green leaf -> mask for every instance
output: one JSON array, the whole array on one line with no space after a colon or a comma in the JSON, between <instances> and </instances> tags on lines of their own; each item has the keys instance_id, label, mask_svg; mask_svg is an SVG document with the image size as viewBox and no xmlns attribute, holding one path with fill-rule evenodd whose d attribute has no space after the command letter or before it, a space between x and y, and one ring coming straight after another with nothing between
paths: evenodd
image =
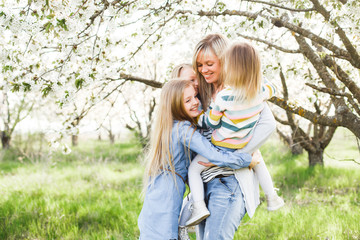
<instances>
[{"instance_id":1,"label":"green leaf","mask_svg":"<svg viewBox=\"0 0 360 240\"><path fill-rule=\"evenodd\" d=\"M75 85L77 89L83 88L82 87L82 86L85 81L83 78L79 78L81 79L76 79L75 81Z\"/></svg>"},{"instance_id":2,"label":"green leaf","mask_svg":"<svg viewBox=\"0 0 360 240\"><path fill-rule=\"evenodd\" d=\"M89 77L91 77L94 81L95 79L95 73L91 73L90 75L89 73Z\"/></svg>"},{"instance_id":3,"label":"green leaf","mask_svg":"<svg viewBox=\"0 0 360 240\"><path fill-rule=\"evenodd\" d=\"M45 29L45 32L48 33L50 32L48 31L50 31L52 26L53 26L51 22L49 22L44 25Z\"/></svg>"},{"instance_id":4,"label":"green leaf","mask_svg":"<svg viewBox=\"0 0 360 240\"><path fill-rule=\"evenodd\" d=\"M13 71L13 66L8 65L4 65L6 66L3 66L3 72L9 71Z\"/></svg>"},{"instance_id":5,"label":"green leaf","mask_svg":"<svg viewBox=\"0 0 360 240\"><path fill-rule=\"evenodd\" d=\"M31 85L27 83L23 82L22 84L24 88L25 93L26 92L31 90Z\"/></svg>"},{"instance_id":6,"label":"green leaf","mask_svg":"<svg viewBox=\"0 0 360 240\"><path fill-rule=\"evenodd\" d=\"M57 26L58 26L62 27L65 31L69 31L68 30L66 23L66 20L64 19L60 19L62 20L57 19Z\"/></svg>"},{"instance_id":7,"label":"green leaf","mask_svg":"<svg viewBox=\"0 0 360 240\"><path fill-rule=\"evenodd\" d=\"M47 15L46 17L47 19L51 19L54 18L55 14L52 13L52 14Z\"/></svg>"},{"instance_id":8,"label":"green leaf","mask_svg":"<svg viewBox=\"0 0 360 240\"><path fill-rule=\"evenodd\" d=\"M51 84L49 84L41 90L43 98L44 97L45 97L50 93L52 89Z\"/></svg>"},{"instance_id":9,"label":"green leaf","mask_svg":"<svg viewBox=\"0 0 360 240\"><path fill-rule=\"evenodd\" d=\"M18 83L11 83L12 86L11 91L14 92L18 92L20 89L20 84Z\"/></svg>"}]
</instances>

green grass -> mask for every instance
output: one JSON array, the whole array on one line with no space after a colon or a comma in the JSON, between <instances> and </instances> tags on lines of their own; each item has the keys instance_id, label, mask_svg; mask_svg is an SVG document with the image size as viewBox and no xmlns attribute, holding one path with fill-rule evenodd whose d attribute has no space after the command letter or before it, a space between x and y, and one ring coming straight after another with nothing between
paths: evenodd
<instances>
[{"instance_id":1,"label":"green grass","mask_svg":"<svg viewBox=\"0 0 360 240\"><path fill-rule=\"evenodd\" d=\"M141 151L138 144L118 144L111 146L105 142L87 142L87 144L74 148L72 154L68 155L55 154L49 161L45 161L33 163L26 160L22 163L16 161L12 151L4 153L0 165L1 174L0 179L0 239L134 239L139 233L137 226L137 218L142 204L139 197L141 189L141 179L143 171L138 162L137 157Z\"/></svg>"},{"instance_id":2,"label":"green grass","mask_svg":"<svg viewBox=\"0 0 360 240\"><path fill-rule=\"evenodd\" d=\"M44 157L35 161L20 156L15 149L0 152L0 239L137 239L139 235L137 219L142 207L142 201L140 197L143 169L137 156L141 153L140 145L132 143L111 145L104 141L87 141L72 150L71 154L67 155L56 153L49 157ZM282 144L275 140L269 142L261 149L265 160L276 186L287 205L277 212L267 212L264 195L261 191L261 203L252 220L245 216L236 234L234 239L360 239L360 167L352 162L332 164L326 161L324 167L309 168L306 154L293 157ZM352 145L357 144L349 139L336 142L337 150L346 149L344 154L356 154Z\"/></svg>"},{"instance_id":3,"label":"green grass","mask_svg":"<svg viewBox=\"0 0 360 240\"><path fill-rule=\"evenodd\" d=\"M286 203L285 207L275 212L267 212L266 207L265 198L263 193L261 193L261 203L254 216L251 220L246 216L243 220L236 234L235 239L360 239L360 172L358 166L351 168L319 167L309 168L306 154L301 156L294 157L276 143L268 143L262 149L263 156L272 175L275 185L280 189L279 193L283 196Z\"/></svg>"}]
</instances>

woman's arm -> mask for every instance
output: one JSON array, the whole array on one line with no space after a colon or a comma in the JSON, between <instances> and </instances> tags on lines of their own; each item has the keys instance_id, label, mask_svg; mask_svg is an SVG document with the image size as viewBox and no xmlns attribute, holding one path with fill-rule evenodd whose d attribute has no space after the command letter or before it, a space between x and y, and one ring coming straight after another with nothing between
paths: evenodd
<instances>
[{"instance_id":1,"label":"woman's arm","mask_svg":"<svg viewBox=\"0 0 360 240\"><path fill-rule=\"evenodd\" d=\"M248 167L252 159L251 155L245 153L224 151L217 148L213 145L204 137L197 131L194 131L194 129L187 120L179 123L179 132L178 130L180 140L182 144L206 158L211 162L216 165L220 167L228 167L234 169L236 169Z\"/></svg>"},{"instance_id":2,"label":"woman's arm","mask_svg":"<svg viewBox=\"0 0 360 240\"><path fill-rule=\"evenodd\" d=\"M260 147L271 135L275 130L276 128L276 122L274 117L267 103L264 103L264 108L261 113L257 124L255 127L254 131L253 136L249 142L244 148L237 150L237 151L241 152L252 153Z\"/></svg>"}]
</instances>

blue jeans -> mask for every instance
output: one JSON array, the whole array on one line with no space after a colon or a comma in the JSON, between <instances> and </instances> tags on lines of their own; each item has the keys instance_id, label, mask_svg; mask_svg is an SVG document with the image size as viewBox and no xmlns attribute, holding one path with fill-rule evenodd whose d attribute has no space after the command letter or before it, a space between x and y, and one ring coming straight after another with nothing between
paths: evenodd
<instances>
[{"instance_id":1,"label":"blue jeans","mask_svg":"<svg viewBox=\"0 0 360 240\"><path fill-rule=\"evenodd\" d=\"M236 231L240 223L246 212L244 198L237 180L234 175L221 178L216 178L205 184L205 190L206 194L205 199L210 215L206 220L199 224L199 237L203 240L214 239L218 240L227 239L233 239Z\"/></svg>"}]
</instances>

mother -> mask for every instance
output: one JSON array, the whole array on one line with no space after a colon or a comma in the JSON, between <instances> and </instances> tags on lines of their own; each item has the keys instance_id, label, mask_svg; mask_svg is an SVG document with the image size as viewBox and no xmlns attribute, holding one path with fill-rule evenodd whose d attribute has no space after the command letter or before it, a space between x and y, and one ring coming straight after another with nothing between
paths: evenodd
<instances>
[{"instance_id":1,"label":"mother","mask_svg":"<svg viewBox=\"0 0 360 240\"><path fill-rule=\"evenodd\" d=\"M200 239L233 239L236 231L240 223L246 212L252 217L259 202L259 185L256 177L253 171L246 169L233 170L214 166L204 171L203 175L205 194L205 200L211 215L199 225L199 235ZM199 81L199 95L204 111L211 107L211 103L215 98L216 94L224 88L221 56L228 45L228 40L223 35L217 34L210 34L203 39L197 44L193 58L193 67ZM241 151L251 153L256 149L259 144L263 143L275 129L275 120L268 106L266 105L262 113L252 139ZM211 166L211 163L202 165Z\"/></svg>"}]
</instances>

